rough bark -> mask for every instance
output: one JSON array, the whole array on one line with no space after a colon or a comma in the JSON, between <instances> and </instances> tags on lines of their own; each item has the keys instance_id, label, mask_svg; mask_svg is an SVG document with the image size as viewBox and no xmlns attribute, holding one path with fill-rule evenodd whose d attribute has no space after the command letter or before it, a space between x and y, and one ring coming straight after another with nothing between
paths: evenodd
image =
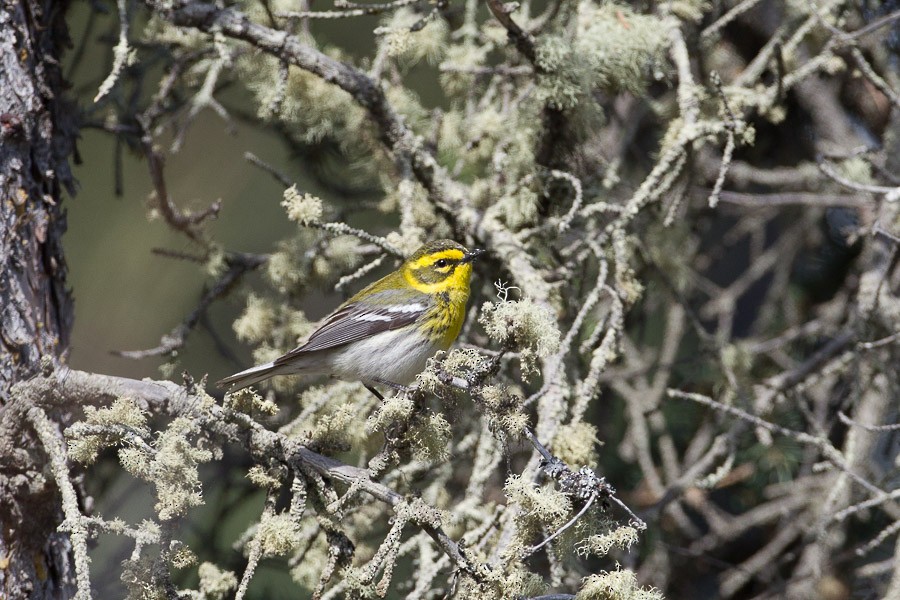
<instances>
[{"instance_id":1,"label":"rough bark","mask_svg":"<svg viewBox=\"0 0 900 600\"><path fill-rule=\"evenodd\" d=\"M0 315L0 419L8 425L23 412L16 409L11 387L39 370L43 357L58 358L66 352L72 319L72 298L66 287L66 267L60 243L66 220L60 204L63 190L72 191L73 181L68 162L76 133L72 109L62 99L63 79L59 66L60 49L68 40L64 17L67 2L28 0L0 2ZM56 530L62 518L57 490L45 472L46 457L30 429L22 425L14 439L0 439L0 596L7 598L67 598L73 594L68 538Z\"/></svg>"}]
</instances>

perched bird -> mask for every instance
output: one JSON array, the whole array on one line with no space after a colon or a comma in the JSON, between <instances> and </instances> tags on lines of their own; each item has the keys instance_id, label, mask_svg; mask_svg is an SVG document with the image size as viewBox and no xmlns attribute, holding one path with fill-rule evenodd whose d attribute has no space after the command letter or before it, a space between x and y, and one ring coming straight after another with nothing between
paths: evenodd
<instances>
[{"instance_id":1,"label":"perched bird","mask_svg":"<svg viewBox=\"0 0 900 600\"><path fill-rule=\"evenodd\" d=\"M439 240L427 243L410 256L398 269L360 291L332 313L304 343L273 361L247 369L217 382L217 386L236 390L278 375L327 375L346 380L358 380L380 397L373 385L377 383L399 388L408 384L426 367L426 361L438 351L448 349L459 334L465 318L473 262L484 250L469 250L452 240Z\"/></svg>"}]
</instances>

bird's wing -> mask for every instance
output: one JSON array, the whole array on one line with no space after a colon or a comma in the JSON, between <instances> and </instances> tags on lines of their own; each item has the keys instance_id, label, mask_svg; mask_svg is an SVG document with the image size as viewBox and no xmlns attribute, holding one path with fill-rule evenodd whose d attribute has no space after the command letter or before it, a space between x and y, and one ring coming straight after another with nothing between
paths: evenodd
<instances>
[{"instance_id":1,"label":"bird's wing","mask_svg":"<svg viewBox=\"0 0 900 600\"><path fill-rule=\"evenodd\" d=\"M344 305L326 319L318 329L312 333L306 342L276 360L275 365L283 364L299 354L342 346L384 332L400 328L413 323L431 308L428 296L423 293L420 298L390 303L391 296L396 296L393 291L374 293L367 297L366 306L354 301Z\"/></svg>"}]
</instances>

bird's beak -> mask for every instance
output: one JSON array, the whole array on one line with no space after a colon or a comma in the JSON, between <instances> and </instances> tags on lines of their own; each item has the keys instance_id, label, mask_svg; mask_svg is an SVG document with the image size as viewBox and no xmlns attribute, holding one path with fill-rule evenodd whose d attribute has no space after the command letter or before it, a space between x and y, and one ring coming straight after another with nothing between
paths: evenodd
<instances>
[{"instance_id":1,"label":"bird's beak","mask_svg":"<svg viewBox=\"0 0 900 600\"><path fill-rule=\"evenodd\" d=\"M486 253L486 251L482 249L475 249L465 254L461 262L466 263L472 262L480 256Z\"/></svg>"}]
</instances>

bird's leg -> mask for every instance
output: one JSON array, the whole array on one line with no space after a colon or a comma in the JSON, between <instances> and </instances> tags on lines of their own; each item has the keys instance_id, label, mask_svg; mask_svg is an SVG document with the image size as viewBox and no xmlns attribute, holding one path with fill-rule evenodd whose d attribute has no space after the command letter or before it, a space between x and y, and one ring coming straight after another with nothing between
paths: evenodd
<instances>
[{"instance_id":1,"label":"bird's leg","mask_svg":"<svg viewBox=\"0 0 900 600\"><path fill-rule=\"evenodd\" d=\"M379 401L384 402L385 399L381 393L376 389L372 386L365 384L364 383L365 386Z\"/></svg>"},{"instance_id":2,"label":"bird's leg","mask_svg":"<svg viewBox=\"0 0 900 600\"><path fill-rule=\"evenodd\" d=\"M396 391L404 393L409 393L413 392L416 388L415 387L407 386L386 380L378 378L374 378L373 381L380 384L384 385Z\"/></svg>"}]
</instances>

